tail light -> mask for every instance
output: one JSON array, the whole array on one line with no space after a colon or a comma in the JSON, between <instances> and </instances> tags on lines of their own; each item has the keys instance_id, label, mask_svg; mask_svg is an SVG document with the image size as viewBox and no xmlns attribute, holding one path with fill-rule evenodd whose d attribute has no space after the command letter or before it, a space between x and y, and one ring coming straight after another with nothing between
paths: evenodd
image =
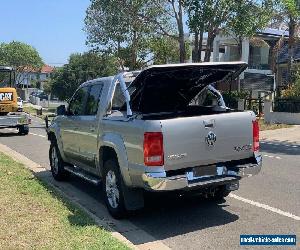
<instances>
[{"instance_id":1,"label":"tail light","mask_svg":"<svg viewBox=\"0 0 300 250\"><path fill-rule=\"evenodd\" d=\"M144 134L144 162L146 166L162 166L164 163L163 141L163 136L161 132L147 132L145 133Z\"/></svg>"},{"instance_id":2,"label":"tail light","mask_svg":"<svg viewBox=\"0 0 300 250\"><path fill-rule=\"evenodd\" d=\"M256 120L252 122L253 128L253 150L254 152L259 151L259 125L257 120Z\"/></svg>"}]
</instances>

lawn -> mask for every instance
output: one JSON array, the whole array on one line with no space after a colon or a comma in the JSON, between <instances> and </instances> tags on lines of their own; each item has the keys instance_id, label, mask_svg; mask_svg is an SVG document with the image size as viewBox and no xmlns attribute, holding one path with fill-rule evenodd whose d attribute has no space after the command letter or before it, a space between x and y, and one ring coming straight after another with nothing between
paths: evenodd
<instances>
[{"instance_id":1,"label":"lawn","mask_svg":"<svg viewBox=\"0 0 300 250\"><path fill-rule=\"evenodd\" d=\"M292 127L292 125L284 124L271 124L265 123L264 119L259 119L259 123L260 131L269 130L273 130L277 129L286 128Z\"/></svg>"},{"instance_id":2,"label":"lawn","mask_svg":"<svg viewBox=\"0 0 300 250\"><path fill-rule=\"evenodd\" d=\"M0 153L0 249L128 249L127 246L113 238L109 232L100 227L85 213L80 209L66 200L50 187L40 181L27 169L21 164L14 161L6 155Z\"/></svg>"},{"instance_id":3,"label":"lawn","mask_svg":"<svg viewBox=\"0 0 300 250\"><path fill-rule=\"evenodd\" d=\"M33 115L38 117L44 120L47 115L54 115L56 111L56 108L49 108L45 110L44 108L43 111L42 115L37 115L37 109L29 105L24 105L24 106L23 110L31 115ZM50 120L52 119L51 117Z\"/></svg>"}]
</instances>

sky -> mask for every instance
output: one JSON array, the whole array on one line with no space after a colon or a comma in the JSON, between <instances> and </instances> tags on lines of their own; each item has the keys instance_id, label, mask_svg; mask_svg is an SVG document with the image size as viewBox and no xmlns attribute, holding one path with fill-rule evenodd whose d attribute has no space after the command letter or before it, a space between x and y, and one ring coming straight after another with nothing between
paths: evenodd
<instances>
[{"instance_id":1,"label":"sky","mask_svg":"<svg viewBox=\"0 0 300 250\"><path fill-rule=\"evenodd\" d=\"M85 45L86 35L83 30L84 25L85 12L91 0L13 0L3 1L1 0L0 15L1 26L0 31L0 42L10 42L13 40L24 42L31 45L37 49L43 59L44 63L56 66L61 66L61 64L67 63L68 58L71 53L88 51L88 47Z\"/></svg>"}]
</instances>

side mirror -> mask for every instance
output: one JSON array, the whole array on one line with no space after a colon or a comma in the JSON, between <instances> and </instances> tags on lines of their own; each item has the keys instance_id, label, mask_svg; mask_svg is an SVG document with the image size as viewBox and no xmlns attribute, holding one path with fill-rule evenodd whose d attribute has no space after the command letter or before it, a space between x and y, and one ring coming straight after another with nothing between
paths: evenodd
<instances>
[{"instance_id":1,"label":"side mirror","mask_svg":"<svg viewBox=\"0 0 300 250\"><path fill-rule=\"evenodd\" d=\"M61 105L57 107L56 111L57 115L66 115L67 111L66 113L66 109L65 105Z\"/></svg>"}]
</instances>

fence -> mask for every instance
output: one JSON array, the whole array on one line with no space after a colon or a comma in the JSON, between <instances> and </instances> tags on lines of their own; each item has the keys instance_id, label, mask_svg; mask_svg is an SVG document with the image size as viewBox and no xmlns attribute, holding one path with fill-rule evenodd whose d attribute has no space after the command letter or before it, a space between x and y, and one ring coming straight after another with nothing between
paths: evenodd
<instances>
[{"instance_id":1,"label":"fence","mask_svg":"<svg viewBox=\"0 0 300 250\"><path fill-rule=\"evenodd\" d=\"M289 124L296 125L294 124L300 125L300 111L299 113L285 112L274 112L272 107L276 106L270 101L265 101L264 106L264 116L265 122L270 123L278 123Z\"/></svg>"},{"instance_id":2,"label":"fence","mask_svg":"<svg viewBox=\"0 0 300 250\"><path fill-rule=\"evenodd\" d=\"M263 112L264 102L262 98L257 98L259 99L245 99L244 102L244 109L246 110L250 110L254 111L256 115L261 115Z\"/></svg>"},{"instance_id":3,"label":"fence","mask_svg":"<svg viewBox=\"0 0 300 250\"><path fill-rule=\"evenodd\" d=\"M296 113L300 113L300 99L276 99L273 105L273 111L276 112L281 112Z\"/></svg>"}]
</instances>

